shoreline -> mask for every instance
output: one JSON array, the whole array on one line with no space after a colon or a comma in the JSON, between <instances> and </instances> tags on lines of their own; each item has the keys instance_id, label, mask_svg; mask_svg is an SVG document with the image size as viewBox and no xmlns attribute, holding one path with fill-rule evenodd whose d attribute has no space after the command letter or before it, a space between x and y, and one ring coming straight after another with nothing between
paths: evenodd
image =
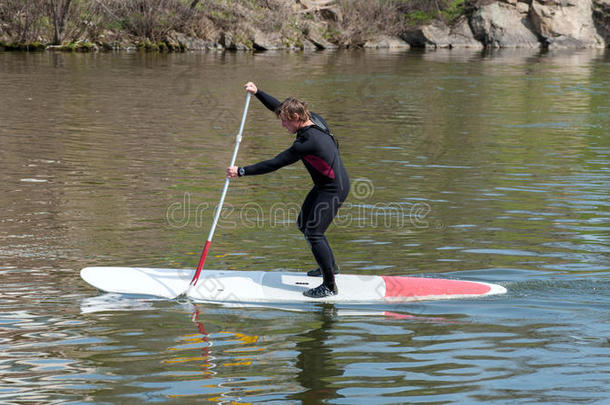
<instances>
[{"instance_id":1,"label":"shoreline","mask_svg":"<svg viewBox=\"0 0 610 405\"><path fill-rule=\"evenodd\" d=\"M469 47L377 47L339 47L326 49L314 48L281 48L269 50L251 49L229 49L221 47L171 49L166 47L135 46L116 48L103 47L96 44L89 45L73 44L68 44L60 46L36 44L8 45L0 43L0 53L54 53L71 54L75 53L86 54L110 54L117 53L134 54L138 53L147 54L184 54L219 53L242 54L287 53L309 53L364 52L413 53L430 54L477 54L483 56L491 56L503 54L528 54L551 55L585 53L610 53L610 47L602 48L555 48L509 47L501 48L483 47L479 48Z\"/></svg>"},{"instance_id":2,"label":"shoreline","mask_svg":"<svg viewBox=\"0 0 610 405\"><path fill-rule=\"evenodd\" d=\"M156 9L150 4L137 8L129 2L102 3L85 1L78 3L64 0L59 2L65 6L63 14L56 9L51 19L44 9L36 9L34 4L27 10L10 9L10 5L0 5L0 49L7 51L42 51L92 52L141 49L154 52L180 52L198 50L256 51L275 50L303 50L378 48L450 48L486 49L497 48L574 49L610 47L610 0L580 0L576 2L551 2L540 0L443 0L435 10L424 2L410 2L370 0L266 0L267 7L232 0L202 5L200 1L172 0L164 8ZM26 27L18 20L22 13L29 19Z\"/></svg>"}]
</instances>

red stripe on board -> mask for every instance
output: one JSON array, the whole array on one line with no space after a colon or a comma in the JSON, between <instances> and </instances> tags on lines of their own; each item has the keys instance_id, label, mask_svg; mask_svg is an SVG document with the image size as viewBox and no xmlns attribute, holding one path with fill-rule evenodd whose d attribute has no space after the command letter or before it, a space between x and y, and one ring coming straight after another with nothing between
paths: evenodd
<instances>
[{"instance_id":1,"label":"red stripe on board","mask_svg":"<svg viewBox=\"0 0 610 405\"><path fill-rule=\"evenodd\" d=\"M303 158L310 164L318 171L329 178L334 179L335 175L334 171L330 165L320 157L313 155L307 155Z\"/></svg>"},{"instance_id":2,"label":"red stripe on board","mask_svg":"<svg viewBox=\"0 0 610 405\"><path fill-rule=\"evenodd\" d=\"M381 276L385 282L386 288L385 297L417 297L432 296L455 295L479 295L487 293L491 290L490 286L475 282L443 279L421 278L394 276Z\"/></svg>"}]
</instances>

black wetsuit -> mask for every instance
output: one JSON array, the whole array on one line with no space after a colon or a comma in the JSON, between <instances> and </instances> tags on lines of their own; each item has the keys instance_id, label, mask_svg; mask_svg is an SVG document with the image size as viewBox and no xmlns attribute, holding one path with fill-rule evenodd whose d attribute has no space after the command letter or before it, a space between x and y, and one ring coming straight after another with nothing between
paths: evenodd
<instances>
[{"instance_id":1,"label":"black wetsuit","mask_svg":"<svg viewBox=\"0 0 610 405\"><path fill-rule=\"evenodd\" d=\"M331 248L324 234L330 224L348 195L350 184L348 176L340 157L337 144L326 123L319 115L311 112L314 125L303 127L297 131L295 140L292 146L271 159L252 165L243 167L243 175L257 175L271 172L300 160L304 163L313 180L314 186L307 196L303 204L297 221L297 225L309 243L313 254L323 275L323 283L331 289L335 288L333 269L335 261ZM260 90L254 95L270 110L275 111L281 102Z\"/></svg>"}]
</instances>

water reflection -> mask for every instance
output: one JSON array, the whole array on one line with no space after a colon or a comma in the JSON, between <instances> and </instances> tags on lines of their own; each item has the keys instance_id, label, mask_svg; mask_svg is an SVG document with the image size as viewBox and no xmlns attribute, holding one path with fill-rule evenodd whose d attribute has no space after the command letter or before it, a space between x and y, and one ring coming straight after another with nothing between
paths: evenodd
<instances>
[{"instance_id":1,"label":"water reflection","mask_svg":"<svg viewBox=\"0 0 610 405\"><path fill-rule=\"evenodd\" d=\"M341 376L344 371L333 354L332 343L334 337L332 333L337 314L333 305L327 305L316 312L316 318L311 321L312 328L306 332L298 335L296 339L296 349L299 353L297 356L295 366L300 369L296 377L305 390L289 398L299 400L305 404L313 404L344 397L337 392L337 388L333 383L333 377Z\"/></svg>"}]
</instances>

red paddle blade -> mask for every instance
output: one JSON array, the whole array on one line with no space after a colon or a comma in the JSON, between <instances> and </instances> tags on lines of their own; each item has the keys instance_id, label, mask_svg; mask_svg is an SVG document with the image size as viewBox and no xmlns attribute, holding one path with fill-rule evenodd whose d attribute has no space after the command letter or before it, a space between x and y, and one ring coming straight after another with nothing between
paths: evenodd
<instances>
[{"instance_id":1,"label":"red paddle blade","mask_svg":"<svg viewBox=\"0 0 610 405\"><path fill-rule=\"evenodd\" d=\"M202 254L199 261L197 269L192 280L191 280L190 286L195 286L198 280L204 265L209 250L211 243L210 239L205 243L204 248Z\"/></svg>"}]
</instances>

